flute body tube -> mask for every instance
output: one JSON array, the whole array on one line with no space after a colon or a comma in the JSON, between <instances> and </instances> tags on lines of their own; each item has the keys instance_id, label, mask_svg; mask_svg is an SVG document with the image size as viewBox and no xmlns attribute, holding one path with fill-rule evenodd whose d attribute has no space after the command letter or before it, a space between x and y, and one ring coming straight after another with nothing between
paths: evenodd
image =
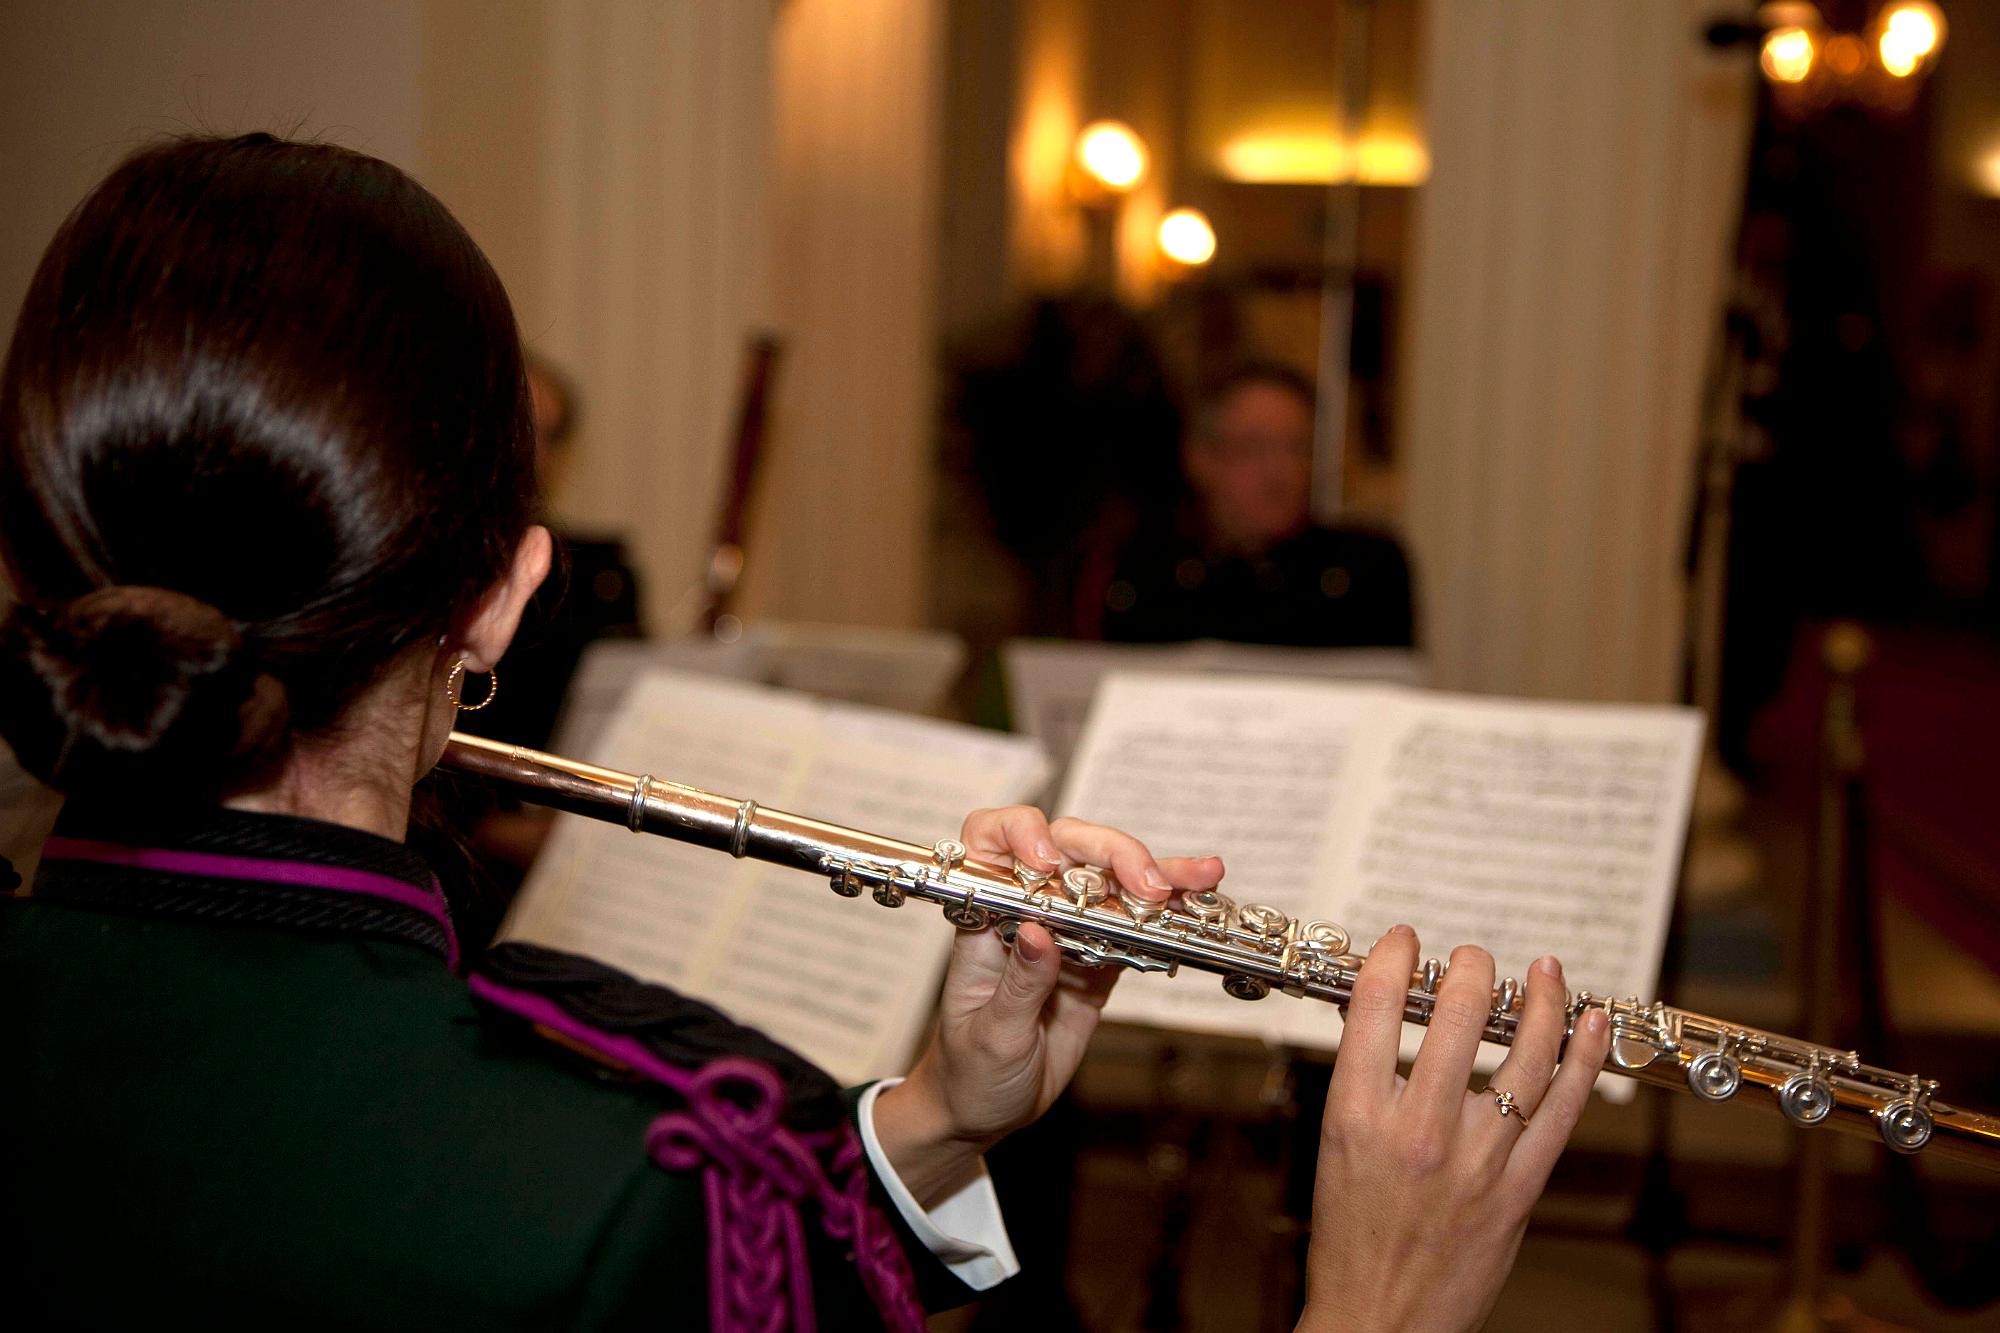
<instances>
[{"instance_id":1,"label":"flute body tube","mask_svg":"<svg viewBox=\"0 0 2000 1333\"><path fill-rule=\"evenodd\" d=\"M921 845L835 825L644 775L635 775L454 732L441 762L538 804L821 876L843 897L867 896L892 909L914 899L935 904L958 929L995 928L1009 943L1021 922L1039 922L1073 961L1175 975L1183 967L1215 974L1232 997L1257 1001L1274 991L1346 1006L1363 960L1342 928L1326 921L1299 921L1270 906L1236 903L1219 891L1182 892L1163 905L1129 896L1106 872L1079 866L1054 877L972 860L955 840ZM1602 997L1585 991L1567 999L1568 1030L1587 1008L1606 1012L1612 1037L1604 1069L1716 1102L1744 1097L1769 1106L1803 1129L1824 1127L1873 1137L1899 1153L1927 1152L2000 1171L2000 1119L1940 1101L1936 1081L1866 1064L1859 1055L1637 998ZM1484 1037L1510 1046L1521 1013L1524 989L1511 977L1494 988ZM1428 1024L1445 968L1432 958L1410 980L1403 1016L1411 1023Z\"/></svg>"}]
</instances>

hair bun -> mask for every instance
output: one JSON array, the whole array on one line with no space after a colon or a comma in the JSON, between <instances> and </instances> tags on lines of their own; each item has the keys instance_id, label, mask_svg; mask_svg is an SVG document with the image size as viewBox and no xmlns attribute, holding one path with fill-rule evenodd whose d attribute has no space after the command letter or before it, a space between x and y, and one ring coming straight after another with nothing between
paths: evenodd
<instances>
[{"instance_id":1,"label":"hair bun","mask_svg":"<svg viewBox=\"0 0 2000 1333\"><path fill-rule=\"evenodd\" d=\"M220 610L187 594L155 587L110 586L92 592L50 613L17 606L0 626L0 671L7 696L25 701L0 722L23 765L53 786L71 794L128 782L169 779L179 794L213 797L282 755L288 738L289 709L283 684L257 669L241 633Z\"/></svg>"}]
</instances>

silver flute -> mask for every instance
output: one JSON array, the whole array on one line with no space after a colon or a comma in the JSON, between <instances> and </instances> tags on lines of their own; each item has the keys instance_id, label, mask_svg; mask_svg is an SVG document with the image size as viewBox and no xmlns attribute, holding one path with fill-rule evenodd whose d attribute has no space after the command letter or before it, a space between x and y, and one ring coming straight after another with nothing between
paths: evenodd
<instances>
[{"instance_id":1,"label":"silver flute","mask_svg":"<svg viewBox=\"0 0 2000 1333\"><path fill-rule=\"evenodd\" d=\"M835 893L897 908L913 898L936 904L959 930L993 927L1010 943L1021 922L1040 922L1068 959L1173 975L1183 966L1220 975L1227 994L1252 1001L1277 991L1347 1006L1363 960L1342 928L1327 921L1297 921L1272 906L1235 902L1219 891L1184 892L1161 904L1133 897L1103 870L1078 866L1056 876L972 860L957 840L923 846L790 814L644 775L639 776L454 732L441 762L534 803L826 877ZM1898 1153L1924 1151L2000 1170L2000 1119L1939 1101L1937 1081L1864 1064L1858 1055L1660 1004L1584 993L1568 996L1566 1034L1587 1008L1606 1012L1612 1038L1604 1069L1720 1103L1751 1087L1767 1090L1765 1101L1798 1127L1826 1126L1876 1137ZM1510 977L1493 990L1484 1037L1510 1046L1522 1013L1524 989ZM1406 1021L1426 1025L1432 1014L1446 966L1433 957L1411 976L1404 1011Z\"/></svg>"}]
</instances>

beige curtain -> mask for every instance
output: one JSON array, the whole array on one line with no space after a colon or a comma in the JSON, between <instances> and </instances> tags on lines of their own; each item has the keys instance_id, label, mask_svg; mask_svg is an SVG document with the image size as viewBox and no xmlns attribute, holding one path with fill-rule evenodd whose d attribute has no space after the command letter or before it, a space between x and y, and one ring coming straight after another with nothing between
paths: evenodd
<instances>
[{"instance_id":1,"label":"beige curtain","mask_svg":"<svg viewBox=\"0 0 2000 1333\"><path fill-rule=\"evenodd\" d=\"M562 514L578 527L625 534L645 586L648 623L665 630L704 567L744 344L768 319L768 167L772 13L765 3L575 3L546 8L543 109L533 123L539 160L533 274L523 285L524 334L572 370L582 386L581 438L555 493Z\"/></svg>"},{"instance_id":2,"label":"beige curtain","mask_svg":"<svg viewBox=\"0 0 2000 1333\"><path fill-rule=\"evenodd\" d=\"M745 614L875 625L916 625L926 604L923 560L931 518L936 340L936 273L943 29L942 0L785 0L778 10L775 53L772 282L774 325L787 347L747 560L742 600Z\"/></svg>"},{"instance_id":3,"label":"beige curtain","mask_svg":"<svg viewBox=\"0 0 2000 1333\"><path fill-rule=\"evenodd\" d=\"M1747 56L1709 53L1699 31L1715 6L1695 0L1605 5L1601 0L1427 0L1425 74L1433 174L1417 205L1403 415L1409 474L1409 521L1436 684L1555 698L1669 699L1676 685L1681 560L1700 391L1736 217L1754 86Z\"/></svg>"},{"instance_id":4,"label":"beige curtain","mask_svg":"<svg viewBox=\"0 0 2000 1333\"><path fill-rule=\"evenodd\" d=\"M921 557L929 512L942 0L573 0L429 0L425 38L425 170L486 246L513 290L527 339L573 372L584 400L580 437L554 488L559 515L580 529L626 534L646 589L648 622L660 634L684 627L693 611L726 471L744 346L754 332L774 329L787 345L761 473L740 608L747 614L879 624L913 624L924 605Z\"/></svg>"}]
</instances>

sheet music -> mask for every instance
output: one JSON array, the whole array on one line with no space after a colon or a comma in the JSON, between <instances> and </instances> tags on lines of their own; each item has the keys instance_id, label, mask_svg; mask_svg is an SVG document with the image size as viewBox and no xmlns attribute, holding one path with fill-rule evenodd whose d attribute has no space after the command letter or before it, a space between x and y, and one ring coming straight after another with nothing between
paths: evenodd
<instances>
[{"instance_id":1,"label":"sheet music","mask_svg":"<svg viewBox=\"0 0 2000 1333\"><path fill-rule=\"evenodd\" d=\"M592 757L609 721L634 683L649 670L668 669L743 681L759 680L764 666L763 654L755 644L740 639L728 644L706 635L671 640L605 639L587 644L568 688L551 743L554 752L575 757Z\"/></svg>"},{"instance_id":2,"label":"sheet music","mask_svg":"<svg viewBox=\"0 0 2000 1333\"><path fill-rule=\"evenodd\" d=\"M847 1084L902 1071L928 1018L953 933L930 908L886 910L871 902L840 899L819 878L565 814L518 900L503 934L586 954L696 995L807 1055ZM911 841L931 841L956 833L967 811L1020 799L1045 779L1046 763L1033 742L945 723L814 701L793 692L656 670L639 678L604 733L599 761Z\"/></svg>"},{"instance_id":3,"label":"sheet music","mask_svg":"<svg viewBox=\"0 0 2000 1333\"><path fill-rule=\"evenodd\" d=\"M560 754L591 756L608 722L635 681L646 671L662 668L733 680L762 682L830 699L919 714L936 711L963 670L968 649L957 635L927 630L867 630L787 622L758 622L728 643L702 634L667 640L602 640L588 645L570 686L551 746Z\"/></svg>"},{"instance_id":4,"label":"sheet music","mask_svg":"<svg viewBox=\"0 0 2000 1333\"><path fill-rule=\"evenodd\" d=\"M1100 681L1113 672L1248 674L1367 681L1413 686L1423 684L1426 672L1421 657L1408 649L1312 649L1240 644L1211 640L1162 645L1084 643L1065 640L1014 639L1004 644L1001 652L1014 728L1040 739L1059 768L1069 764Z\"/></svg>"},{"instance_id":5,"label":"sheet music","mask_svg":"<svg viewBox=\"0 0 2000 1333\"><path fill-rule=\"evenodd\" d=\"M1267 902L1295 917L1331 919L1347 927L1361 952L1398 920L1415 925L1430 956L1470 941L1492 950L1501 975L1524 976L1533 959L1551 951L1563 958L1571 988L1648 996L1655 984L1687 821L1700 739L1700 716L1690 709L1562 704L1438 695L1386 686L1173 675L1112 675L1105 680L1080 743L1061 809L1135 832L1159 853L1217 851L1230 869L1222 888L1239 902ZM1106 1013L1114 1018L1328 1048L1338 1045L1339 1017L1328 1006L1229 999L1207 976L1124 978ZM1630 1096L1630 1081L1606 1078L1607 1095ZM1423 1031L1405 1028L1405 1056L1413 1055ZM1505 1052L1488 1046L1479 1063L1490 1070Z\"/></svg>"},{"instance_id":6,"label":"sheet music","mask_svg":"<svg viewBox=\"0 0 2000 1333\"><path fill-rule=\"evenodd\" d=\"M1353 793L1319 879L1334 888L1334 908L1361 948L1399 920L1417 928L1427 954L1443 957L1459 943L1478 943L1494 955L1499 975L1524 978L1533 960L1551 951L1561 957L1571 989L1648 997L1655 986L1688 817L1701 733L1700 716L1693 709L1562 704L1433 695L1394 699L1379 714L1350 771Z\"/></svg>"},{"instance_id":7,"label":"sheet music","mask_svg":"<svg viewBox=\"0 0 2000 1333\"><path fill-rule=\"evenodd\" d=\"M825 698L918 714L935 712L963 671L969 654L963 639L947 632L923 629L859 628L791 622L760 622L749 627L744 636L756 643L764 658L761 678L768 683L815 694Z\"/></svg>"},{"instance_id":8,"label":"sheet music","mask_svg":"<svg viewBox=\"0 0 2000 1333\"><path fill-rule=\"evenodd\" d=\"M1324 894L1313 873L1325 857L1348 754L1386 690L1363 687L1333 697L1317 684L1280 680L1217 680L1205 677L1116 674L1104 680L1057 810L1132 832L1158 856L1219 853L1227 866L1223 890L1239 901L1262 901L1304 918L1324 916ZM1249 1005L1223 994L1219 979L1189 972L1173 979L1150 973L1122 977L1106 1011L1109 1017L1161 1025L1278 1038L1288 1016L1281 1004Z\"/></svg>"}]
</instances>

